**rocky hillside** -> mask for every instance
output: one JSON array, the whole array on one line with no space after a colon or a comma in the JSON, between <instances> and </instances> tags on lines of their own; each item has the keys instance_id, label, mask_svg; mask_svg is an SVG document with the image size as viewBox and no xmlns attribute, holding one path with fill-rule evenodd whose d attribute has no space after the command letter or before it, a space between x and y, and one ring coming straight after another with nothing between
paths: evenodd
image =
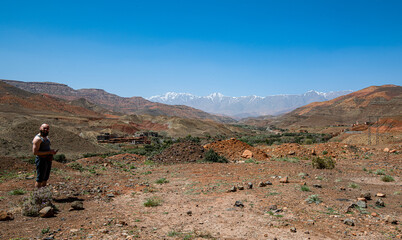
<instances>
[{"instance_id":1,"label":"rocky hillside","mask_svg":"<svg viewBox=\"0 0 402 240\"><path fill-rule=\"evenodd\" d=\"M128 98L122 97L112 94L100 89L83 89L75 90L64 84L48 82L27 82L8 80L3 80L4 82L29 92L36 93L43 93L60 98L71 100L75 100L80 98L84 98L97 105L110 111L119 112L126 114L146 114L154 116L162 115L171 116L176 116L184 118L204 119L208 119L221 122L233 122L233 119L228 117L213 115L191 107L180 105L168 105L160 103L155 103L147 100L141 97L134 97Z\"/></svg>"},{"instance_id":2,"label":"rocky hillside","mask_svg":"<svg viewBox=\"0 0 402 240\"><path fill-rule=\"evenodd\" d=\"M289 113L284 115L276 120L277 126L286 127L291 125L320 126L343 124L352 124L357 121L362 122L370 121L370 117L374 116L383 117L396 117L402 115L402 87L395 85L384 85L380 86L372 86L329 101L312 103L308 105L299 108Z\"/></svg>"},{"instance_id":3,"label":"rocky hillside","mask_svg":"<svg viewBox=\"0 0 402 240\"><path fill-rule=\"evenodd\" d=\"M44 113L47 112L69 114L80 116L85 116L98 117L103 116L101 113L93 111L85 107L70 103L70 102L50 96L47 94L41 94L31 93L8 84L0 80L0 108L2 112L13 112L32 111L30 112L39 111Z\"/></svg>"}]
</instances>

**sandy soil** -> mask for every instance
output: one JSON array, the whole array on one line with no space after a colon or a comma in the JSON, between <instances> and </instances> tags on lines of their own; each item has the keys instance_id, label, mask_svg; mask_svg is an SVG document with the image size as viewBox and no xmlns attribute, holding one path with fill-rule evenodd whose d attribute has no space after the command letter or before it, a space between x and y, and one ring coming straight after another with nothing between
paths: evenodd
<instances>
[{"instance_id":1,"label":"sandy soil","mask_svg":"<svg viewBox=\"0 0 402 240\"><path fill-rule=\"evenodd\" d=\"M1 158L0 210L12 212L14 220L0 222L0 239L43 239L50 236L57 239L257 239L380 239L401 238L402 234L400 228L402 200L401 172L402 160L400 153L388 154L379 149L371 151L370 155L358 154L351 154L338 159L335 169L327 170L313 169L308 160L294 158L290 161L280 159L246 163L185 163L166 165L151 165L139 156L119 155L112 158L91 158L80 160L85 169L81 172L66 165L55 162L50 182L54 192L54 203L59 210L55 217L49 218L27 217L21 214L21 201L33 188L34 179L25 179L33 173L34 166L12 158ZM373 198L367 202L368 209L356 209L349 213L344 212L361 194L369 191ZM69 212L71 200L83 200L85 210ZM395 178L394 182L383 182L380 175L376 175L375 171L381 169ZM379 208L375 204L379 192L386 194L385 207ZM314 194L318 195L322 202L308 204L305 199ZM160 201L160 206L148 207L143 205L150 198ZM23 189L29 192L20 196L10 195L10 190ZM228 193L232 186L242 185L246 189ZM272 185L261 187L257 186L260 181L270 181ZM344 219L354 220L355 226L344 225ZM289 183L279 183L280 177L289 176ZM302 191L300 186L305 183L310 191ZM241 201L244 207L235 207L235 201ZM248 181L254 184L252 189L247 188ZM390 219L400 221L396 224L392 224Z\"/></svg>"}]
</instances>

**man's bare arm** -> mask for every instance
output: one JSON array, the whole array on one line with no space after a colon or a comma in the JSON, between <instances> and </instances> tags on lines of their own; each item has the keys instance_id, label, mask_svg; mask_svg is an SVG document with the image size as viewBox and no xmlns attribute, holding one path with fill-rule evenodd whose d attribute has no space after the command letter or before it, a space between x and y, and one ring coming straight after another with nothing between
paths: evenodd
<instances>
[{"instance_id":1,"label":"man's bare arm","mask_svg":"<svg viewBox=\"0 0 402 240\"><path fill-rule=\"evenodd\" d=\"M33 141L33 146L32 150L34 155L42 156L47 155L53 155L57 153L57 151L51 149L50 151L39 151L40 146L41 142L41 139L39 137L35 137Z\"/></svg>"}]
</instances>

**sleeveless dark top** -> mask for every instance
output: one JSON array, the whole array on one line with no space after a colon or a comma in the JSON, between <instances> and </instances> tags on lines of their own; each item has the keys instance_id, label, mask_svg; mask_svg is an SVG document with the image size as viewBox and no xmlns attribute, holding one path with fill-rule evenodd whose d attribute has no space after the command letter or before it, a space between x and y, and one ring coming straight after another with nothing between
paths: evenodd
<instances>
[{"instance_id":1,"label":"sleeveless dark top","mask_svg":"<svg viewBox=\"0 0 402 240\"><path fill-rule=\"evenodd\" d=\"M46 140L39 134L36 135L41 139L41 143L39 149L39 151L50 151L50 141L48 137ZM53 156L51 154L49 155L37 156L37 158L49 158L49 156Z\"/></svg>"}]
</instances>

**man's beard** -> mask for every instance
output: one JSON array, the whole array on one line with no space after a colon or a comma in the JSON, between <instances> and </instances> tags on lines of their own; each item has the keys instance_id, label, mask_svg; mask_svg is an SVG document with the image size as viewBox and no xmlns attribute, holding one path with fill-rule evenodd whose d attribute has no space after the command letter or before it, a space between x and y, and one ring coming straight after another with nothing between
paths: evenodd
<instances>
[{"instance_id":1,"label":"man's beard","mask_svg":"<svg viewBox=\"0 0 402 240\"><path fill-rule=\"evenodd\" d=\"M46 131L44 131L40 130L40 132L41 136L46 137L48 136L48 132Z\"/></svg>"}]
</instances>

